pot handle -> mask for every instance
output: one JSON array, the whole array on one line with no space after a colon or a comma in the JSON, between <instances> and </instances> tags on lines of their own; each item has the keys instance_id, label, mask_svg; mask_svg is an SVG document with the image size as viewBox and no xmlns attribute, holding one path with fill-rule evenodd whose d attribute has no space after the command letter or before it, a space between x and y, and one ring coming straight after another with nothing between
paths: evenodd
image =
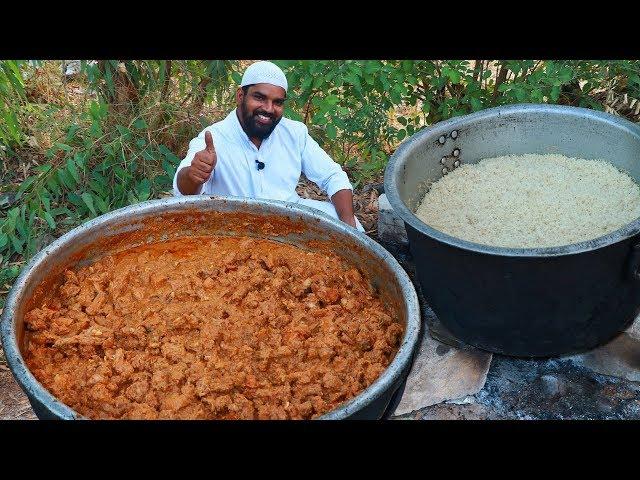
<instances>
[{"instance_id":1,"label":"pot handle","mask_svg":"<svg viewBox=\"0 0 640 480\"><path fill-rule=\"evenodd\" d=\"M634 280L640 280L640 242L631 247L630 257L629 262L629 268L628 272L631 279Z\"/></svg>"}]
</instances>

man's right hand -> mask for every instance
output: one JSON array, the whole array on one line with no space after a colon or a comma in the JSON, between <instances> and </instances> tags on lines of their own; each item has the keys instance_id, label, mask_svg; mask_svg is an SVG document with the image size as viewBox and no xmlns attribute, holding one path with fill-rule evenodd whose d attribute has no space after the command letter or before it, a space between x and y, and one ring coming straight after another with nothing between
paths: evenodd
<instances>
[{"instance_id":1,"label":"man's right hand","mask_svg":"<svg viewBox=\"0 0 640 480\"><path fill-rule=\"evenodd\" d=\"M180 191L184 194L195 194L199 193L203 184L206 183L217 163L217 156L213 142L213 139L210 131L205 131L205 149L195 154L190 166L181 170L178 175L178 186Z\"/></svg>"},{"instance_id":2,"label":"man's right hand","mask_svg":"<svg viewBox=\"0 0 640 480\"><path fill-rule=\"evenodd\" d=\"M209 178L217 162L217 157L213 143L213 139L210 131L205 131L205 140L206 146L204 150L196 153L189 168L188 178L199 185L204 184Z\"/></svg>"}]
</instances>

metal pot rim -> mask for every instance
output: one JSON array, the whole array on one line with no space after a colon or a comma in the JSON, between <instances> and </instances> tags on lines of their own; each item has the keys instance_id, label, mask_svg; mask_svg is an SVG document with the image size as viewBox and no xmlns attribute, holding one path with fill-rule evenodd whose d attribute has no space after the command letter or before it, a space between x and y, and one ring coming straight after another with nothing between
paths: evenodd
<instances>
[{"instance_id":1,"label":"metal pot rim","mask_svg":"<svg viewBox=\"0 0 640 480\"><path fill-rule=\"evenodd\" d=\"M21 354L15 334L13 313L16 309L18 293L25 285L29 272L47 256L53 254L68 241L80 233L95 229L110 221L125 219L133 213L166 213L168 207L181 205L196 206L212 202L228 203L249 206L266 207L278 213L287 214L293 213L316 219L322 224L349 237L375 254L390 267L397 279L402 293L407 315L407 321L401 345L391 363L375 381L359 394L335 409L322 415L316 419L341 419L371 404L376 398L377 394L391 387L398 379L398 375L410 366L414 350L417 345L421 324L420 307L415 289L407 274L394 257L381 246L364 234L318 210L302 205L282 201L236 197L221 197L205 195L183 197L172 197L156 200L151 200L115 210L86 222L63 235L39 252L24 268L8 294L0 322L0 335L7 362L18 383L28 394L44 405L56 416L63 419L87 419L52 395L34 376L28 368Z\"/></svg>"},{"instance_id":2,"label":"metal pot rim","mask_svg":"<svg viewBox=\"0 0 640 480\"><path fill-rule=\"evenodd\" d=\"M640 217L609 234L594 239L568 245L537 248L521 248L499 247L481 244L461 239L437 230L420 220L405 204L400 197L395 180L399 175L405 156L414 149L419 148L424 138L429 136L438 137L451 131L465 126L469 121L476 122L505 115L539 113L547 113L590 118L595 121L609 124L613 127L625 130L640 139L640 128L630 121L607 113L579 107L525 103L513 105L496 107L483 110L470 114L449 119L425 128L404 141L396 150L390 159L384 175L385 192L393 209L405 222L421 233L448 245L465 250L491 255L511 257L551 257L577 254L598 249L631 237L640 233Z\"/></svg>"}]
</instances>

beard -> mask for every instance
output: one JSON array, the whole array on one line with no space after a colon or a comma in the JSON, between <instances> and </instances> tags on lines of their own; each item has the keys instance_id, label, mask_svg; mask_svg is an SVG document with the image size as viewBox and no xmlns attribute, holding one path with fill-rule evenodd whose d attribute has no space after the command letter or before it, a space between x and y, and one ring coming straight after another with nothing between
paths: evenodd
<instances>
[{"instance_id":1,"label":"beard","mask_svg":"<svg viewBox=\"0 0 640 480\"><path fill-rule=\"evenodd\" d=\"M256 138L263 140L269 136L282 118L268 113L261 109L257 109L251 112L247 109L246 102L243 100L241 107L240 116L242 119L242 125L249 138ZM271 122L267 124L263 124L258 121L258 115L262 115L271 119Z\"/></svg>"}]
</instances>

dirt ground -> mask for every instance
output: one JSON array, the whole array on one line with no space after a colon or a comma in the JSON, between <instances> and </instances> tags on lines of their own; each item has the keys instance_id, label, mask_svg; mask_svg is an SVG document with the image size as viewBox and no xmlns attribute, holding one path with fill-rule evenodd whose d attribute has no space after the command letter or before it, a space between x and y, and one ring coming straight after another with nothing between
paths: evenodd
<instances>
[{"instance_id":1,"label":"dirt ground","mask_svg":"<svg viewBox=\"0 0 640 480\"><path fill-rule=\"evenodd\" d=\"M0 363L0 420L33 420L37 419L32 409L26 396L18 385L9 369L4 363Z\"/></svg>"}]
</instances>

